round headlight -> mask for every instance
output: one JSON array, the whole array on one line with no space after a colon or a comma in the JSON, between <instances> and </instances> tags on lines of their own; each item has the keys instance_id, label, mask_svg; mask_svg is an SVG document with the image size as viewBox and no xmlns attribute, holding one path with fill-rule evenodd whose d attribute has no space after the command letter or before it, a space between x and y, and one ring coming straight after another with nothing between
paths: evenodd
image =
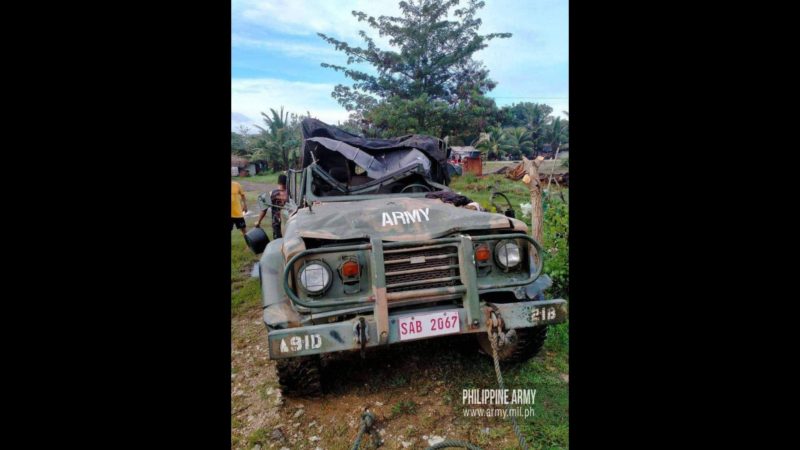
<instances>
[{"instance_id":1,"label":"round headlight","mask_svg":"<svg viewBox=\"0 0 800 450\"><path fill-rule=\"evenodd\" d=\"M496 260L499 265L504 269L510 269L519 265L521 261L521 252L519 246L513 241L506 240L498 243L495 250Z\"/></svg>"},{"instance_id":2,"label":"round headlight","mask_svg":"<svg viewBox=\"0 0 800 450\"><path fill-rule=\"evenodd\" d=\"M315 261L304 265L299 274L300 283L306 292L313 295L322 293L327 289L331 282L331 272L327 265L320 261Z\"/></svg>"}]
</instances>

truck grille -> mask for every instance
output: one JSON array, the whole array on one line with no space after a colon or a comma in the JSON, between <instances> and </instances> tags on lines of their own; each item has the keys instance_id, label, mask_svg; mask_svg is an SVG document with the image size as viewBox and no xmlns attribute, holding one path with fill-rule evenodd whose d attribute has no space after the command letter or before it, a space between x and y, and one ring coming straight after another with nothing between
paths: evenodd
<instances>
[{"instance_id":1,"label":"truck grille","mask_svg":"<svg viewBox=\"0 0 800 450\"><path fill-rule=\"evenodd\" d=\"M430 288L460 285L458 253L458 248L455 245L437 248L421 247L409 249L384 250L385 276L387 293Z\"/></svg>"}]
</instances>

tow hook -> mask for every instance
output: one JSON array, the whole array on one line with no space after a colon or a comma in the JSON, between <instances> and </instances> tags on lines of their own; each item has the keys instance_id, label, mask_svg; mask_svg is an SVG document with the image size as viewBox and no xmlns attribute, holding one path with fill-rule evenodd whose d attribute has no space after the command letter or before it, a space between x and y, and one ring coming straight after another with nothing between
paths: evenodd
<instances>
[{"instance_id":1,"label":"tow hook","mask_svg":"<svg viewBox=\"0 0 800 450\"><path fill-rule=\"evenodd\" d=\"M367 331L367 325L365 321L364 317L359 317L359 321L354 324L354 339L356 343L360 345L360 354L362 359L365 359L365 348L369 338L369 335Z\"/></svg>"}]
</instances>

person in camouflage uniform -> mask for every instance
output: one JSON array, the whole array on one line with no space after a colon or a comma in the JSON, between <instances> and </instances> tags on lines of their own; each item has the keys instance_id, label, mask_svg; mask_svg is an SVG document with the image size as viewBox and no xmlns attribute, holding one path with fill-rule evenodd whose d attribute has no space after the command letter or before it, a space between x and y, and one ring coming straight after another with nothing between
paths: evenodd
<instances>
[{"instance_id":1,"label":"person in camouflage uniform","mask_svg":"<svg viewBox=\"0 0 800 450\"><path fill-rule=\"evenodd\" d=\"M254 226L259 228L262 221L267 214L267 210L271 207L272 212L271 216L272 220L273 239L281 238L281 209L285 204L288 198L286 187L287 179L286 175L280 174L278 180L279 187L271 192L268 197L265 193L260 194L258 198L261 208L261 212L257 221Z\"/></svg>"}]
</instances>

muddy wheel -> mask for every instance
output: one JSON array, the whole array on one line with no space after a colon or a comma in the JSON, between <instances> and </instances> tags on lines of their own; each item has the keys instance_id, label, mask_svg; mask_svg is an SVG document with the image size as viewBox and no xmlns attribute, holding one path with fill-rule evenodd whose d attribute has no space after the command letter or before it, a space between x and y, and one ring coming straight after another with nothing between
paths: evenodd
<instances>
[{"instance_id":1,"label":"muddy wheel","mask_svg":"<svg viewBox=\"0 0 800 450\"><path fill-rule=\"evenodd\" d=\"M317 356L307 356L288 359L284 359L276 361L276 368L279 382L283 395L288 396L314 397L322 394L320 367L320 358Z\"/></svg>"},{"instance_id":2,"label":"muddy wheel","mask_svg":"<svg viewBox=\"0 0 800 450\"><path fill-rule=\"evenodd\" d=\"M525 361L537 355L541 349L547 337L547 326L540 326L536 327L515 329L507 344L498 349L498 355L501 362L507 362L512 363ZM485 333L480 333L477 338L481 349L487 355L492 356L492 349L488 337Z\"/></svg>"}]
</instances>

